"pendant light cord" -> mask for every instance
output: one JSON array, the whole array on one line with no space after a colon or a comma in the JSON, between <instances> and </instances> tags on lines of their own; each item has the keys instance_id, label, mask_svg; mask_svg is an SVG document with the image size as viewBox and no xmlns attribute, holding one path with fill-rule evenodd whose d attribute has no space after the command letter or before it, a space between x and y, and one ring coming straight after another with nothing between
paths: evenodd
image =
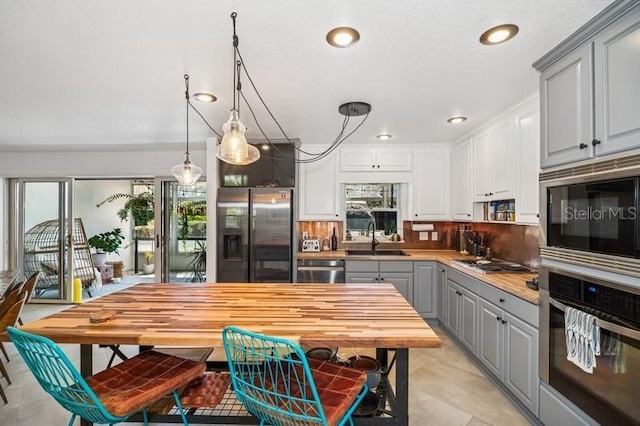
<instances>
[{"instance_id":1,"label":"pendant light cord","mask_svg":"<svg viewBox=\"0 0 640 426\"><path fill-rule=\"evenodd\" d=\"M236 110L236 98L240 89L239 77L240 67L239 62L237 58L237 50L239 42L239 39L236 32L236 22L237 12L233 11L231 14L233 25L233 45L234 57L233 80L233 109ZM239 98L238 103L239 105Z\"/></svg>"},{"instance_id":2,"label":"pendant light cord","mask_svg":"<svg viewBox=\"0 0 640 426\"><path fill-rule=\"evenodd\" d=\"M184 74L185 86L186 110L186 153L185 151L186 160L184 160L188 163L190 162L189 141L189 108L190 104L189 85L189 74Z\"/></svg>"}]
</instances>

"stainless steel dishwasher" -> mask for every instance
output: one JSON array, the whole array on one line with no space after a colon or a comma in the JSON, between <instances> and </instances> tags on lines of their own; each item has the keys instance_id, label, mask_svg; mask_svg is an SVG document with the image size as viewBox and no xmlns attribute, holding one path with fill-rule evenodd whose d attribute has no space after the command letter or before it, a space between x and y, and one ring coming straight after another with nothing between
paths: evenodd
<instances>
[{"instance_id":1,"label":"stainless steel dishwasher","mask_svg":"<svg viewBox=\"0 0 640 426\"><path fill-rule=\"evenodd\" d=\"M299 259L297 263L297 283L344 283L345 281L344 260L314 259Z\"/></svg>"}]
</instances>

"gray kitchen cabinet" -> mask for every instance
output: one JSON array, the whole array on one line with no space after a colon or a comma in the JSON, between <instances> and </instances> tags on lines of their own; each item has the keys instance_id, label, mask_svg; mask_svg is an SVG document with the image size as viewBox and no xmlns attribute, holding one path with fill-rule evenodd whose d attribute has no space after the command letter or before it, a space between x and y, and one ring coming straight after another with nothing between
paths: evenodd
<instances>
[{"instance_id":1,"label":"gray kitchen cabinet","mask_svg":"<svg viewBox=\"0 0 640 426\"><path fill-rule=\"evenodd\" d=\"M540 389L539 414L539 418L543 424L548 425L596 426L599 426L596 422L562 395L545 383L541 381Z\"/></svg>"},{"instance_id":2,"label":"gray kitchen cabinet","mask_svg":"<svg viewBox=\"0 0 640 426\"><path fill-rule=\"evenodd\" d=\"M488 371L501 381L505 389L520 401L524 407L537 416L539 411L538 338L539 311L537 306L482 281L467 275L455 269L438 264L437 268L442 270L442 277L447 276L444 288L446 296L438 302L444 306L444 311L437 314L442 316L442 323L458 341L471 351Z\"/></svg>"},{"instance_id":3,"label":"gray kitchen cabinet","mask_svg":"<svg viewBox=\"0 0 640 426\"><path fill-rule=\"evenodd\" d=\"M538 389L539 385L538 370L538 330L501 308L480 297L479 302L479 337L478 358L531 412L537 415L538 411Z\"/></svg>"},{"instance_id":4,"label":"gray kitchen cabinet","mask_svg":"<svg viewBox=\"0 0 640 426\"><path fill-rule=\"evenodd\" d=\"M446 302L447 300L446 285L446 281L447 273L446 268L438 264L434 277L436 284L436 288L437 298L438 302L436 311L438 319L441 325L445 323L447 308Z\"/></svg>"},{"instance_id":5,"label":"gray kitchen cabinet","mask_svg":"<svg viewBox=\"0 0 640 426\"><path fill-rule=\"evenodd\" d=\"M505 313L505 352L503 381L509 390L534 414L538 415L539 399L538 345L539 341L539 334L537 329L509 313Z\"/></svg>"},{"instance_id":6,"label":"gray kitchen cabinet","mask_svg":"<svg viewBox=\"0 0 640 426\"><path fill-rule=\"evenodd\" d=\"M301 163L298 178L298 189L297 193L299 202L298 217L299 220L337 220L341 218L340 207L340 197L339 190L340 186L338 179L337 155L335 152L330 154L324 159L310 163ZM327 147L310 145L305 147L306 152L322 152ZM302 159L306 158L306 154L300 153Z\"/></svg>"},{"instance_id":7,"label":"gray kitchen cabinet","mask_svg":"<svg viewBox=\"0 0 640 426\"><path fill-rule=\"evenodd\" d=\"M591 75L590 64L592 60L592 46L588 44L566 56L563 60L555 64L541 73L540 80L541 112L541 156L540 163L542 168L592 158L591 142L593 138L591 128Z\"/></svg>"},{"instance_id":8,"label":"gray kitchen cabinet","mask_svg":"<svg viewBox=\"0 0 640 426\"><path fill-rule=\"evenodd\" d=\"M541 121L541 167L545 168L624 151L640 148L640 116L637 112L640 108L640 82L637 77L640 70L640 45L636 42L640 36L640 4L636 2L620 2L613 6L596 21L588 24L533 65L540 71Z\"/></svg>"},{"instance_id":9,"label":"gray kitchen cabinet","mask_svg":"<svg viewBox=\"0 0 640 426\"><path fill-rule=\"evenodd\" d=\"M450 166L451 162L451 147L441 147L417 149L414 152L413 185L413 196L411 200L413 220L447 220L451 218L450 204L451 194Z\"/></svg>"},{"instance_id":10,"label":"gray kitchen cabinet","mask_svg":"<svg viewBox=\"0 0 640 426\"><path fill-rule=\"evenodd\" d=\"M592 146L596 156L610 154L640 147L640 10L639 6L633 12L597 35L594 40L595 124L595 137L599 142Z\"/></svg>"},{"instance_id":11,"label":"gray kitchen cabinet","mask_svg":"<svg viewBox=\"0 0 640 426\"><path fill-rule=\"evenodd\" d=\"M478 298L475 294L448 278L446 279L447 307L445 317L445 324L456 337L471 351L475 354L477 349L478 340L477 331L477 320Z\"/></svg>"},{"instance_id":12,"label":"gray kitchen cabinet","mask_svg":"<svg viewBox=\"0 0 640 426\"><path fill-rule=\"evenodd\" d=\"M423 261L419 262L414 262L413 271L413 305L417 312L424 318L437 318L437 313L438 289L436 283L439 277L439 270L436 266L436 261Z\"/></svg>"},{"instance_id":13,"label":"gray kitchen cabinet","mask_svg":"<svg viewBox=\"0 0 640 426\"><path fill-rule=\"evenodd\" d=\"M409 261L386 261L364 260L349 260L347 259L345 263L345 283L392 283L408 302L413 305L413 262Z\"/></svg>"}]
</instances>

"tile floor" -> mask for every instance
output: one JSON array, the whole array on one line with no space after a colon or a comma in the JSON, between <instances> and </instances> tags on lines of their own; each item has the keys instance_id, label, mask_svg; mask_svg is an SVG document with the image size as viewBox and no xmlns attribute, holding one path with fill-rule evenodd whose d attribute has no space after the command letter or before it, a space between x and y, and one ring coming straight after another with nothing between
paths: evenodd
<instances>
[{"instance_id":1,"label":"tile floor","mask_svg":"<svg viewBox=\"0 0 640 426\"><path fill-rule=\"evenodd\" d=\"M506 425L513 426L530 424L527 420L439 327L433 326L434 330L443 340L442 348L435 349L410 349L410 426L435 425L451 426ZM2 377L0 381L10 402L4 406L0 399L0 425L5 426L45 426L64 425L68 423L69 415L41 389L11 344L4 343L12 360L5 364L13 384L8 385ZM69 307L69 306L32 304L26 306L21 317L27 322ZM94 352L94 368L104 368L111 351L95 347ZM79 362L79 347L75 345L61 345L74 362ZM106 286L104 294L117 288Z\"/></svg>"}]
</instances>

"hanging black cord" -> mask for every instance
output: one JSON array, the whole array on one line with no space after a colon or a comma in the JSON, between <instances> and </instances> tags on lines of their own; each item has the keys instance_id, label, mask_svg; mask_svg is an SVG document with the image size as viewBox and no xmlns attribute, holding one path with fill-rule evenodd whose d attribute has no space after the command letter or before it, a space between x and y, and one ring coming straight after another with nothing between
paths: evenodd
<instances>
[{"instance_id":1,"label":"hanging black cord","mask_svg":"<svg viewBox=\"0 0 640 426\"><path fill-rule=\"evenodd\" d=\"M342 131L330 146L328 149L318 154L310 153L296 146L290 139L263 99L247 69L246 64L239 49L236 46L235 50L239 58L245 74L258 98L277 126L289 144L291 144L295 150L310 156L317 156L317 158L307 159L308 160L295 159L295 162L302 163L307 163L316 161L325 157L335 150L339 145L361 127L369 116L369 112L364 116L362 120L352 132L348 133L346 137L341 138L341 134L346 129L343 127ZM269 144L273 146L268 137L262 132ZM248 105L246 99L243 95L246 104ZM347 123L349 116L346 116Z\"/></svg>"},{"instance_id":2,"label":"hanging black cord","mask_svg":"<svg viewBox=\"0 0 640 426\"><path fill-rule=\"evenodd\" d=\"M236 78L240 77L236 75L236 69L238 69L238 75L239 73L239 68L240 67L236 68L236 63L238 62L237 57L237 50L239 42L239 39L236 33L236 20L237 14L234 10L231 14L233 25L233 44L232 42L234 53L234 57L233 80L233 109L236 110L236 101L237 91Z\"/></svg>"},{"instance_id":3,"label":"hanging black cord","mask_svg":"<svg viewBox=\"0 0 640 426\"><path fill-rule=\"evenodd\" d=\"M185 86L186 110L186 150L185 155L186 157L185 162L188 163L190 162L189 143L189 103L190 105L189 97L190 99L189 92L189 74L184 74Z\"/></svg>"},{"instance_id":4,"label":"hanging black cord","mask_svg":"<svg viewBox=\"0 0 640 426\"><path fill-rule=\"evenodd\" d=\"M276 144L272 143L270 139L261 127L251 106L242 92L240 78L241 71L243 69L254 91L262 104L283 135L285 139L295 150L313 158L303 159L293 159L297 163L311 163L324 158L330 154L362 126L369 116L369 112L365 115L360 123L350 132L345 136L343 136L351 117L347 113L344 118L340 132L325 151L318 153L310 153L298 147L288 136L263 99L247 70L246 65L238 48L239 43L239 39L236 32L236 22L237 12L232 12L231 16L233 24L234 68L233 91L233 109L236 109L239 116L240 102L240 96L244 100L245 104L249 109L256 125L267 142L276 151L284 155L287 155L278 149ZM190 101L188 95L188 83L187 86L187 105L193 109L200 117L207 126L218 138L223 138L208 122L200 112ZM187 135L187 155L188 153L188 133ZM187 114L187 124L188 122L188 112Z\"/></svg>"}]
</instances>

